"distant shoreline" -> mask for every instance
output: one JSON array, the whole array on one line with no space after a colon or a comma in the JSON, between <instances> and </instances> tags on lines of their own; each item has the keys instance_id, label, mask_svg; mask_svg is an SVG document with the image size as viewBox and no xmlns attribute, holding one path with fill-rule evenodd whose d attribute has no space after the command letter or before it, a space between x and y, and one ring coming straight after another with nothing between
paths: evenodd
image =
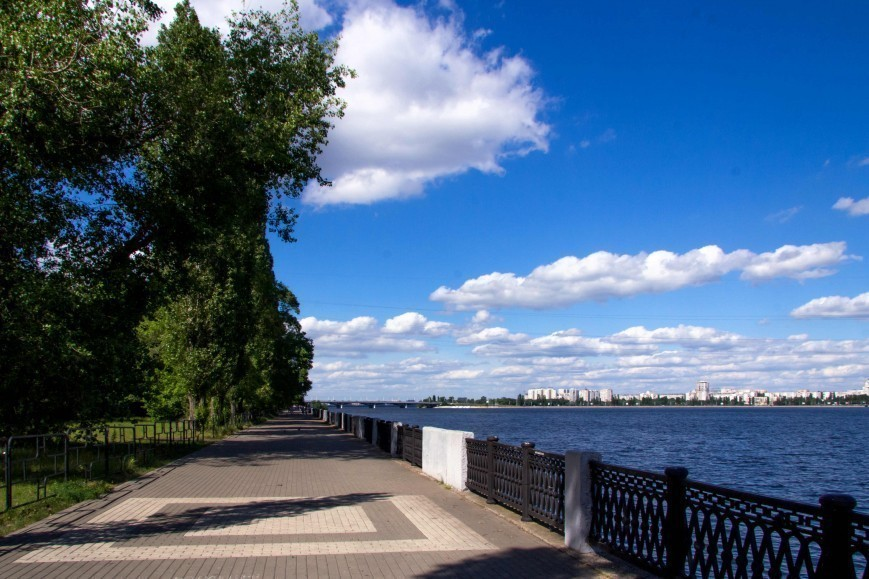
<instances>
[{"instance_id":1,"label":"distant shoreline","mask_svg":"<svg viewBox=\"0 0 869 579\"><path fill-rule=\"evenodd\" d=\"M606 409L789 409L798 408L802 409L823 408L831 409L842 408L864 408L864 404L855 404L847 405L842 404L838 405L744 405L740 406L734 405L698 405L694 406L682 405L653 405L639 406L611 405L579 406L520 406L504 405L496 406L492 405L486 406L438 406L425 409L457 410L494 409L507 409L516 410L523 409L546 410L577 410Z\"/></svg>"}]
</instances>

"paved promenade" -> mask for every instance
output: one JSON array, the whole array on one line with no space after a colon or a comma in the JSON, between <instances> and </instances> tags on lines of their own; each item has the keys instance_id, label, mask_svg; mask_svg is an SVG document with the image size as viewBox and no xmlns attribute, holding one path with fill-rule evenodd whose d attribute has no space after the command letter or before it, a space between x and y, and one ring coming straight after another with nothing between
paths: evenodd
<instances>
[{"instance_id":1,"label":"paved promenade","mask_svg":"<svg viewBox=\"0 0 869 579\"><path fill-rule=\"evenodd\" d=\"M528 532L497 507L487 507L474 497L448 489L366 443L304 415L279 418L229 438L137 480L122 485L105 498L76 506L0 541L0 577L148 577L215 578L306 577L352 578L365 577L545 577L549 578L626 576L627 571L597 557L581 558L556 547L539 526L524 523L543 538Z\"/></svg>"}]
</instances>

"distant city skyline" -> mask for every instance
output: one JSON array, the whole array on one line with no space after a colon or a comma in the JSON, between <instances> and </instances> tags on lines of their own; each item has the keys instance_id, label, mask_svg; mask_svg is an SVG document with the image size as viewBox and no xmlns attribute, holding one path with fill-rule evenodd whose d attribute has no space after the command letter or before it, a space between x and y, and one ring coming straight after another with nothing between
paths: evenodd
<instances>
[{"instance_id":1,"label":"distant city skyline","mask_svg":"<svg viewBox=\"0 0 869 579\"><path fill-rule=\"evenodd\" d=\"M869 83L862 57L869 53L869 3L852 1L823 4L737 1L726 5L595 1L543 4L489 0L424 2L304 0L301 22L326 37L341 37L337 58L358 72L341 94L348 106L320 160L331 187L308 187L298 205L297 243L288 246L272 239L276 275L295 292L301 303L301 323L317 347L310 399L448 396L514 396L533 387L611 389L624 393L677 393L699 378L738 389L839 391L857 388L869 374ZM236 3L193 1L205 24L215 27Z\"/></svg>"},{"instance_id":2,"label":"distant city skyline","mask_svg":"<svg viewBox=\"0 0 869 579\"><path fill-rule=\"evenodd\" d=\"M724 398L740 399L747 403L759 398L767 397L773 400L792 398L808 398L829 399L835 396L869 396L869 377L863 381L862 387L838 391L814 391L807 389L771 392L763 388L737 389L728 387L713 388L708 381L701 380L697 382L692 390L674 393L670 392L661 393L649 391L643 392L621 393L607 387L597 390L586 388L555 389L543 387L531 388L524 392L517 393L515 397L501 396L497 397L484 395L479 396L455 395L431 395L424 397L421 401L432 401L447 400L452 403L486 399L493 401L508 399L531 401L563 401L571 403L599 403L606 404L618 399L659 398L683 398L690 401L709 402ZM319 399L322 403L338 400L346 402L420 402L416 398L366 399L358 397L347 397L343 398Z\"/></svg>"},{"instance_id":3,"label":"distant city skyline","mask_svg":"<svg viewBox=\"0 0 869 579\"><path fill-rule=\"evenodd\" d=\"M601 390L536 388L530 389L524 394L525 400L560 400L572 403L596 403L607 404L613 402L614 398L683 398L687 401L698 402L712 402L718 399L734 399L746 404L764 405L781 399L814 398L825 400L837 396L869 396L869 377L863 381L862 388L855 388L842 391L814 391L807 389L785 392L770 392L764 388L735 389L727 387L713 388L708 381L698 380L692 390L679 393L659 393L649 391L624 395L607 388Z\"/></svg>"}]
</instances>

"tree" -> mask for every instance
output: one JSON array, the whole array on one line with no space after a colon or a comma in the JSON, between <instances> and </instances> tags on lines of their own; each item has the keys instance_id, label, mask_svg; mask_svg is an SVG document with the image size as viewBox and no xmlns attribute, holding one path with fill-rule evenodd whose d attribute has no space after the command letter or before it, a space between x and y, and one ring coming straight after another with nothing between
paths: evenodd
<instances>
[{"instance_id":1,"label":"tree","mask_svg":"<svg viewBox=\"0 0 869 579\"><path fill-rule=\"evenodd\" d=\"M157 384L165 377L167 391L177 391L177 376L182 375L186 396L202 405L208 396L220 422L233 419L240 404L250 408L272 408L276 400L289 401L308 390L307 371L311 364L312 349L291 312L299 310L294 296L273 278L271 257L264 236L267 224L285 240L292 240L293 213L281 205L281 196L297 196L308 179L319 179L316 157L325 141L329 117L340 116L343 106L334 96L335 88L343 83L344 69L332 70L330 49L299 29L297 13L282 12L278 18L258 11L234 21L228 40L222 45L214 32L202 28L189 4L181 3L171 26L161 31L157 48L149 56L151 84L163 87L162 100L154 103L155 118L167 118L171 136L148 148L140 166L144 188L131 205L141 207L153 202L138 222L143 225L130 239L164 244L159 253L183 258L183 280L192 290L177 306L172 318L182 329L187 355L174 359L162 359ZM187 215L186 207L197 205L208 218ZM212 364L191 363L203 354ZM184 304L197 297L197 309ZM150 190L166 194L155 199ZM183 371L198 366L199 372Z\"/></svg>"},{"instance_id":2,"label":"tree","mask_svg":"<svg viewBox=\"0 0 869 579\"><path fill-rule=\"evenodd\" d=\"M161 384L168 408L184 374L180 368L211 352L236 352L212 361L210 393L227 402L267 387L286 393L289 383L303 388L312 352L287 304L295 300L274 278L266 236L267 227L289 242L296 216L288 203L311 179L324 183L316 162L333 120L343 114L343 103L334 95L350 71L334 65L334 45L300 29L296 4L276 14L255 11L237 16L226 39L201 26L188 1L178 5L173 23L161 30L157 47L141 49L137 38L157 9L149 0L28 1L0 4L0 182L3 188L0 229L0 342L2 425L20 432L82 416L103 417L141 399L145 384ZM198 349L153 356L155 342L182 348L195 334ZM267 288L257 306L235 309L256 288ZM275 366L290 359L299 363L286 370ZM262 380L250 382L251 368L256 367Z\"/></svg>"},{"instance_id":3,"label":"tree","mask_svg":"<svg viewBox=\"0 0 869 579\"><path fill-rule=\"evenodd\" d=\"M44 429L69 417L71 408L77 411L100 406L94 402L95 384L89 383L96 375L115 379L117 366L105 373L100 371L111 365L104 355L129 361L127 347L96 344L92 332L94 325L104 334L112 334L116 324L105 322L95 305L113 284L111 278L84 284L73 250L83 247L90 209L82 190L98 196L115 180L117 163L132 155L140 139L132 112L137 101L137 80L143 54L135 39L158 9L149 1L102 1L26 0L0 3L0 245L0 396L4 401L0 415L1 431Z\"/></svg>"}]
</instances>

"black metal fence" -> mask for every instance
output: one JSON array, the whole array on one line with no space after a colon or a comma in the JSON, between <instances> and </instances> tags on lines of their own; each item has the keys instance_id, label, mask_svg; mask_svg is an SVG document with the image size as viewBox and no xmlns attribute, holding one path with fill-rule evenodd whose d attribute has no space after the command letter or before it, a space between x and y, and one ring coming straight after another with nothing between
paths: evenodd
<instances>
[{"instance_id":1,"label":"black metal fence","mask_svg":"<svg viewBox=\"0 0 869 579\"><path fill-rule=\"evenodd\" d=\"M360 437L370 443L374 444L385 452L392 452L393 427L396 423L379 419L340 412L327 412L320 409L319 417L337 428ZM423 437L421 426L402 425L398 422L395 430L396 444L396 455L418 467L422 467L423 447L422 441Z\"/></svg>"},{"instance_id":2,"label":"black metal fence","mask_svg":"<svg viewBox=\"0 0 869 579\"><path fill-rule=\"evenodd\" d=\"M592 461L590 465L591 485L591 523L589 541L642 568L661 576L713 578L797 577L809 579L869 578L869 515L855 512L855 499L845 495L824 495L817 506L752 494L687 480L688 470L674 466L661 474ZM531 442L517 447L500 443L495 436L485 440L467 439L467 489L521 513L523 521L535 520L563 533L565 526L565 455L537 451ZM422 427L400 425L396 430L397 455L417 466L422 466ZM354 421L362 418L340 413L329 413L329 422L350 432L358 433ZM385 450L392 423L374 420L378 446Z\"/></svg>"},{"instance_id":3,"label":"black metal fence","mask_svg":"<svg viewBox=\"0 0 869 579\"><path fill-rule=\"evenodd\" d=\"M497 437L490 437L486 440L466 439L468 462L467 488L485 497L488 502L502 504L521 513L524 521L535 520L559 531L564 532L564 504L565 460L563 455L538 451L533 443L528 442L519 447L499 443Z\"/></svg>"},{"instance_id":4,"label":"black metal fence","mask_svg":"<svg viewBox=\"0 0 869 579\"><path fill-rule=\"evenodd\" d=\"M398 430L402 430L402 457L405 461L410 462L413 466L422 467L423 453L423 435L422 428L418 426L403 426Z\"/></svg>"},{"instance_id":5,"label":"black metal fence","mask_svg":"<svg viewBox=\"0 0 869 579\"><path fill-rule=\"evenodd\" d=\"M393 422L379 420L376 421L377 443L378 448L387 453L391 452L391 442Z\"/></svg>"},{"instance_id":6,"label":"black metal fence","mask_svg":"<svg viewBox=\"0 0 869 579\"><path fill-rule=\"evenodd\" d=\"M374 430L374 426L375 420L370 417L363 417L364 425L364 438L368 443L373 443Z\"/></svg>"},{"instance_id":7,"label":"black metal fence","mask_svg":"<svg viewBox=\"0 0 869 579\"><path fill-rule=\"evenodd\" d=\"M184 421L141 423L129 426L110 426L98 429L73 428L66 432L13 436L6 438L2 447L2 476L6 510L46 498L50 481L74 477L88 479L108 476L126 471L135 464L148 464L160 447L193 444L203 433L196 421Z\"/></svg>"},{"instance_id":8,"label":"black metal fence","mask_svg":"<svg viewBox=\"0 0 869 579\"><path fill-rule=\"evenodd\" d=\"M824 495L817 506L752 494L687 480L687 469L670 467L663 475L592 461L592 521L590 539L619 556L656 574L675 577L729 578L734 577L781 577L832 578L867 577L866 564L869 552L869 516L854 512L855 500L844 495Z\"/></svg>"}]
</instances>

